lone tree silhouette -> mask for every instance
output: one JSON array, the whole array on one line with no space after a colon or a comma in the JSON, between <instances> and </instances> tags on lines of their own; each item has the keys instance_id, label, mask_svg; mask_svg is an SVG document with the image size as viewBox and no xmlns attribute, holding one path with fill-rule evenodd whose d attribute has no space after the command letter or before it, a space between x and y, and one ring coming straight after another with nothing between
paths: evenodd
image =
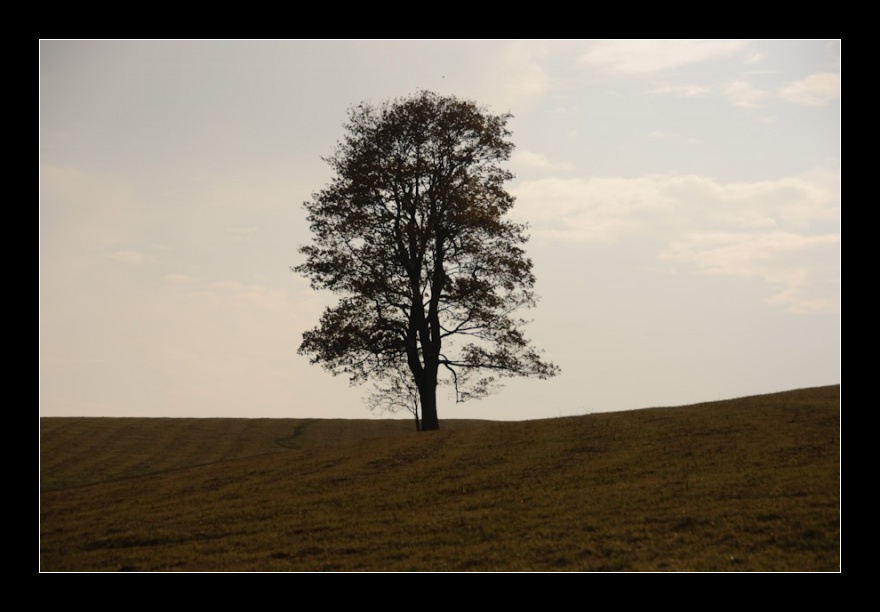
<instances>
[{"instance_id":1,"label":"lone tree silhouette","mask_svg":"<svg viewBox=\"0 0 880 612\"><path fill-rule=\"evenodd\" d=\"M292 269L310 278L313 289L333 291L341 296L337 306L325 310L317 327L304 333L299 352L335 374L346 373L354 384L373 379L381 387L408 375L417 390L422 412L422 430L439 430L436 396L438 376L445 372L459 402L487 394L496 376L555 376L559 367L543 360L520 330L526 322L513 316L514 310L535 306L533 265L521 247L527 241L526 226L504 219L515 201L503 185L514 176L500 166L514 149L506 124L511 115L493 115L473 102L425 91L375 106L365 102L350 109L345 138L326 160L336 173L330 183L305 203L314 243L300 248L307 261Z\"/></svg>"}]
</instances>

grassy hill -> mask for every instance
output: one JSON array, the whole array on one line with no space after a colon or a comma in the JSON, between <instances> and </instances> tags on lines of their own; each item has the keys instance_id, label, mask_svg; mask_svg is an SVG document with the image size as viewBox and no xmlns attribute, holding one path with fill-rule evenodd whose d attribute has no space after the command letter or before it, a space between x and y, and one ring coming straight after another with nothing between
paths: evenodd
<instances>
[{"instance_id":1,"label":"grassy hill","mask_svg":"<svg viewBox=\"0 0 880 612\"><path fill-rule=\"evenodd\" d=\"M674 408L659 408L522 422L442 421L442 431L416 434L407 420L41 418L41 570L153 571L250 570L282 571L417 570L601 570L832 571L839 570L839 386L831 386Z\"/></svg>"}]
</instances>

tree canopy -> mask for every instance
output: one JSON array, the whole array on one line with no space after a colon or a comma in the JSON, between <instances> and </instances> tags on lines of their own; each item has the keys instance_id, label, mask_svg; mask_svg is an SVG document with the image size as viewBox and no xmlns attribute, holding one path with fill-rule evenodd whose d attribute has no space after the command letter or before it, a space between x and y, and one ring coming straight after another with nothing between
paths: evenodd
<instances>
[{"instance_id":1,"label":"tree canopy","mask_svg":"<svg viewBox=\"0 0 880 612\"><path fill-rule=\"evenodd\" d=\"M305 203L314 242L299 249L307 260L293 269L309 278L314 289L329 290L341 296L338 305L326 308L317 327L304 333L299 351L335 374L347 374L355 384L371 378L390 392L417 389L424 430L439 428L435 389L444 372L459 401L486 395L497 376L553 376L560 370L544 360L522 333L525 322L514 311L535 306L533 264L525 255L526 227L504 218L515 202L503 185L514 176L501 166L514 150L506 126L510 114L493 115L473 102L423 91L411 96L376 105L364 102L350 109L345 136L327 162L336 174L329 184Z\"/></svg>"}]
</instances>

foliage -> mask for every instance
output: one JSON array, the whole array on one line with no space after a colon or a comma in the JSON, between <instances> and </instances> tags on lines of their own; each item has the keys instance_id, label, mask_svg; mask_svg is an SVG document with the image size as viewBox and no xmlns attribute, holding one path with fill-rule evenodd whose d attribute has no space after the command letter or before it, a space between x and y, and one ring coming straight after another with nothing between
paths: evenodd
<instances>
[{"instance_id":1,"label":"foliage","mask_svg":"<svg viewBox=\"0 0 880 612\"><path fill-rule=\"evenodd\" d=\"M355 384L372 378L385 388L399 384L401 373L412 378L423 414L423 429L437 429L436 388L441 366L451 379L458 402L487 394L496 376L553 376L559 372L554 364L543 361L521 331L525 321L513 315L515 310L535 305L533 265L523 252L527 227L504 218L515 201L503 186L513 175L501 167L513 150L506 124L511 115L493 115L469 101L423 92L376 106L364 102L351 109L344 139L327 161L336 173L330 184L305 203L315 242L300 249L308 260L293 269L311 279L312 288L332 291L342 296L337 306L326 309L317 327L305 333L300 351L335 374L346 373Z\"/></svg>"}]
</instances>

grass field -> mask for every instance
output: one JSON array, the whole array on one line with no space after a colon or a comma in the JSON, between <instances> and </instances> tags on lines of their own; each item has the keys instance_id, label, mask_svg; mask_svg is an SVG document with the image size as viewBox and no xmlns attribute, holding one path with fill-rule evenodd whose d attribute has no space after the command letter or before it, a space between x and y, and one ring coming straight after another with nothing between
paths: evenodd
<instances>
[{"instance_id":1,"label":"grass field","mask_svg":"<svg viewBox=\"0 0 880 612\"><path fill-rule=\"evenodd\" d=\"M410 420L43 418L41 424L40 570L45 571L456 571L839 571L840 536L839 385L674 408L660 408L522 422L442 421L442 431L415 433Z\"/></svg>"}]
</instances>

